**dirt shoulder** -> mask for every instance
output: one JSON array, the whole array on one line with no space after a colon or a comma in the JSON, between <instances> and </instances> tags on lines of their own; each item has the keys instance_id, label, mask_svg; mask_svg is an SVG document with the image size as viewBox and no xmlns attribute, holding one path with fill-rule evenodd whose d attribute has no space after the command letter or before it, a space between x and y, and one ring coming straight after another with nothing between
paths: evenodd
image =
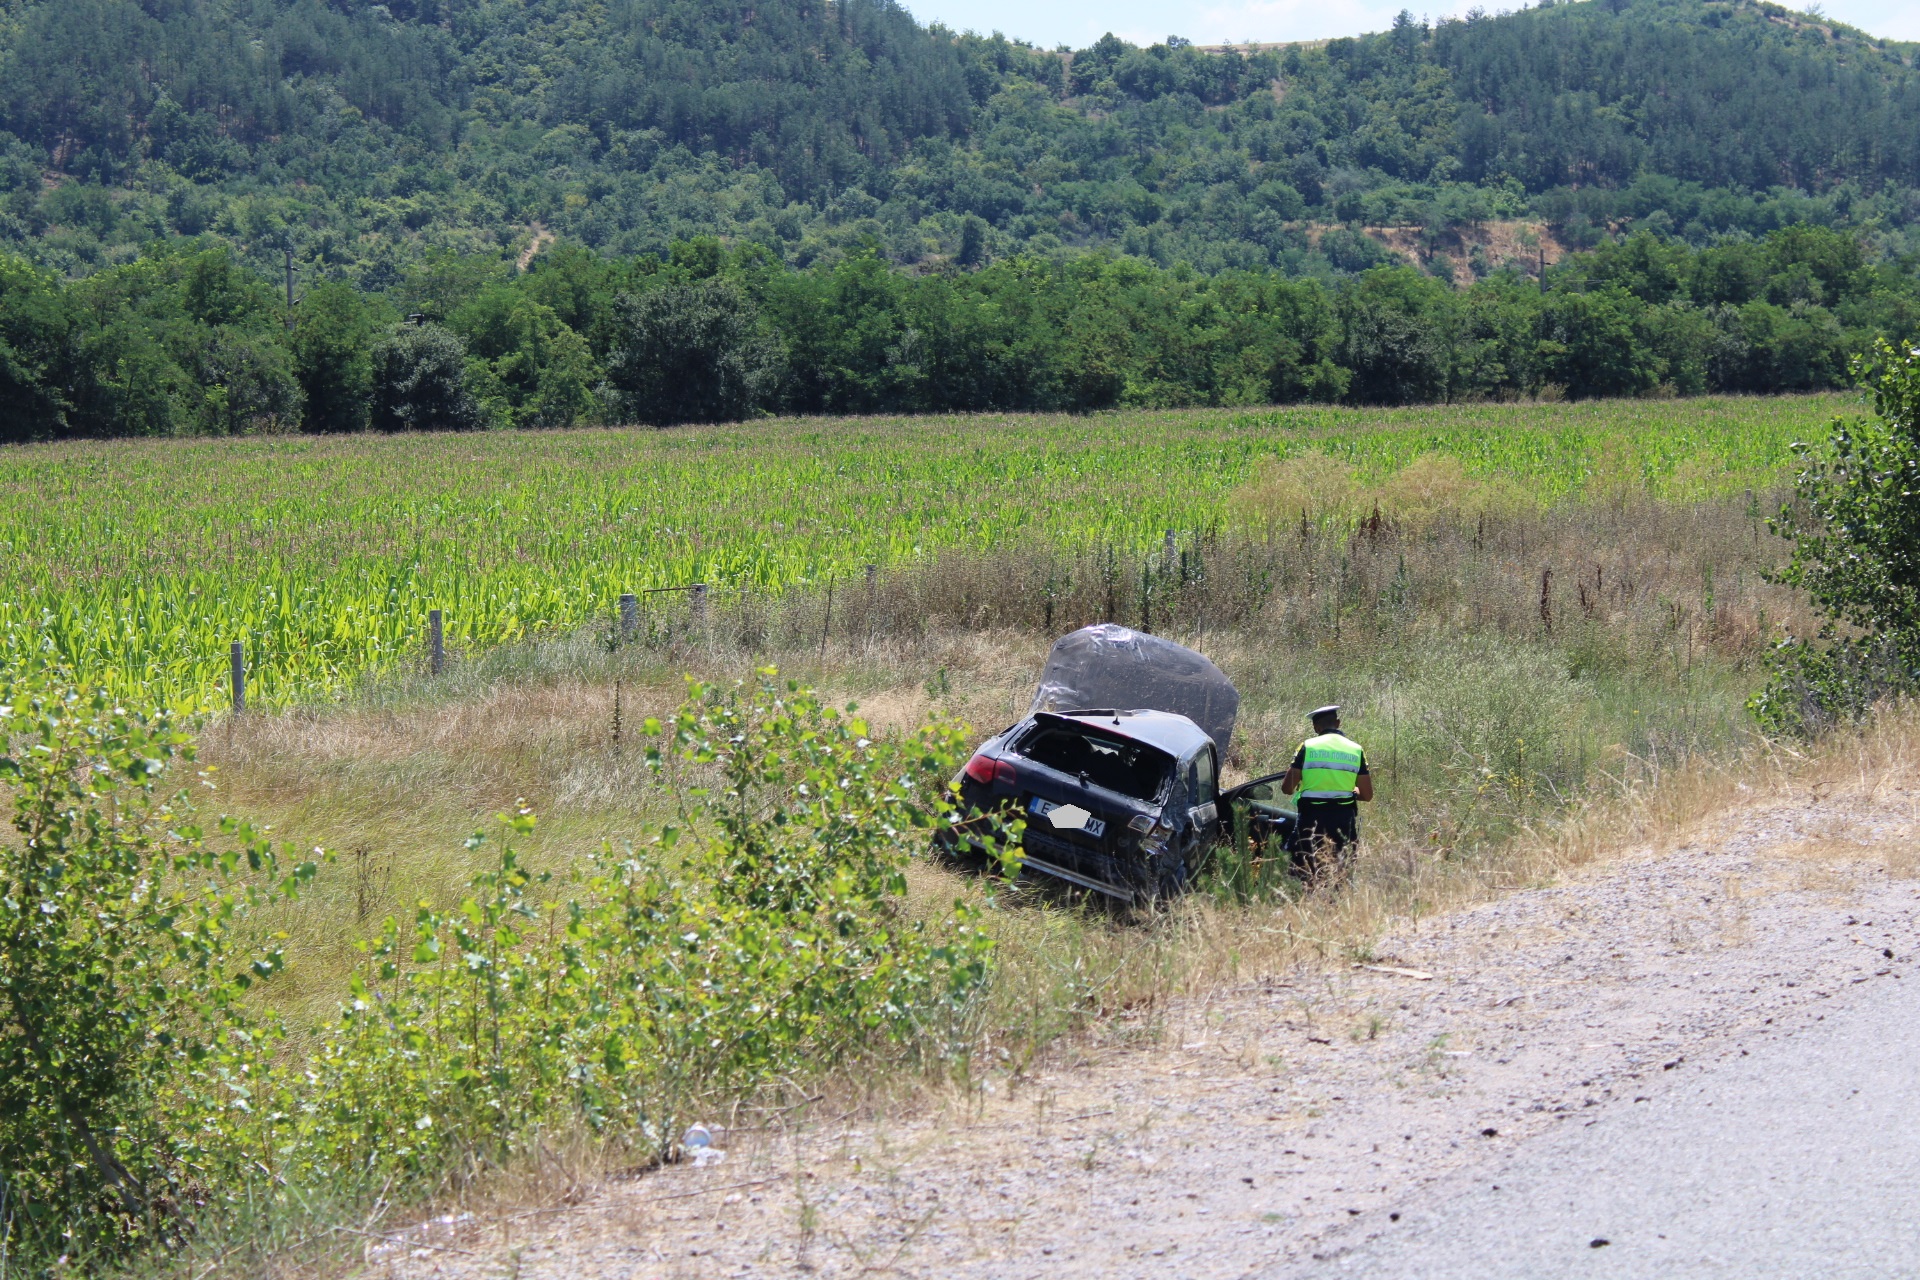
<instances>
[{"instance_id":1,"label":"dirt shoulder","mask_svg":"<svg viewBox=\"0 0 1920 1280\"><path fill-rule=\"evenodd\" d=\"M1493 1165L1535 1136L1648 1098L1762 1038L1817 1020L1860 984L1920 979L1920 862L1913 851L1920 796L1897 785L1759 792L1666 853L1643 850L1489 903L1401 926L1376 947L1375 968L1304 968L1124 1020L1101 1046L1068 1046L1025 1075L997 1074L969 1103L887 1121L823 1120L728 1135L723 1161L611 1183L564 1211L446 1225L369 1249L372 1274L474 1277L971 1276L1240 1277L1328 1256L1361 1239L1434 1182Z\"/></svg>"}]
</instances>

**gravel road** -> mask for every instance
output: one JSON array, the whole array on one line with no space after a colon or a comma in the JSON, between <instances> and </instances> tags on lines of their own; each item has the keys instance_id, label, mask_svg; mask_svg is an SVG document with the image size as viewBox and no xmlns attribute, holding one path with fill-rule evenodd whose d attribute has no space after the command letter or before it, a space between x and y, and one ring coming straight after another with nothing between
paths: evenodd
<instances>
[{"instance_id":1,"label":"gravel road","mask_svg":"<svg viewBox=\"0 0 1920 1280\"><path fill-rule=\"evenodd\" d=\"M727 1134L721 1163L676 1167L605 1185L567 1209L442 1220L368 1248L371 1275L523 1280L831 1276L1185 1280L1337 1276L1846 1274L1856 1257L1879 1275L1913 1273L1915 1215L1894 1199L1920 1155L1912 1072L1920 946L1920 802L1891 785L1758 795L1675 850L1632 852L1554 883L1400 928L1375 949L1387 968L1428 972L1432 981L1364 968L1304 969L1187 1000L1062 1049L1030 1073L992 1078L980 1094L912 1115L849 1117ZM1818 1073L1811 1106L1797 1089Z\"/></svg>"},{"instance_id":2,"label":"gravel road","mask_svg":"<svg viewBox=\"0 0 1920 1280\"><path fill-rule=\"evenodd\" d=\"M1593 1120L1531 1142L1506 1164L1459 1184L1433 1188L1384 1232L1327 1260L1266 1273L1285 1277L1390 1276L1405 1280L1791 1276L1802 1279L1912 1275L1920 1266L1920 1217L1912 1211L1920 1174L1920 981L1864 985L1856 997L1785 1039L1765 1044L1644 1101L1615 1101Z\"/></svg>"}]
</instances>

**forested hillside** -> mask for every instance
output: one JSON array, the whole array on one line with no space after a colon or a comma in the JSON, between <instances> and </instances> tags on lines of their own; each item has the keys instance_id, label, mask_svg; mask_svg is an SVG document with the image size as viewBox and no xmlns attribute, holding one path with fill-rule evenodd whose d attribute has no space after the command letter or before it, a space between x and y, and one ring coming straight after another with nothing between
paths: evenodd
<instances>
[{"instance_id":1,"label":"forested hillside","mask_svg":"<svg viewBox=\"0 0 1920 1280\"><path fill-rule=\"evenodd\" d=\"M1851 357L1920 332L1920 89L1911 48L1747 0L1594 0L1424 26L1404 14L1389 32L1309 46L1202 50L1183 41L1051 51L918 25L890 0L393 0L0 0L0 438L676 422L775 413L900 412L1793 391L1844 385Z\"/></svg>"},{"instance_id":2,"label":"forested hillside","mask_svg":"<svg viewBox=\"0 0 1920 1280\"><path fill-rule=\"evenodd\" d=\"M154 239L211 234L265 270L291 247L302 268L386 289L429 249L509 253L551 234L612 254L657 253L702 233L757 243L796 266L871 246L899 266L970 265L1019 252L1105 247L1160 263L1331 276L1376 266L1390 251L1356 228L1417 227L1402 249L1483 273L1536 248L1482 233L1487 224L1544 223L1549 246L1585 247L1631 223L1697 242L1804 222L1859 228L1879 251L1906 251L1920 214L1920 91L1911 48L1749 0L1595 0L1425 26L1406 15L1388 32L1310 46L1208 52L1176 39L1142 50L1108 37L1081 51L1042 51L1005 39L922 28L889 0L392 0L6 0L0 14L0 243L66 276L128 260Z\"/></svg>"}]
</instances>

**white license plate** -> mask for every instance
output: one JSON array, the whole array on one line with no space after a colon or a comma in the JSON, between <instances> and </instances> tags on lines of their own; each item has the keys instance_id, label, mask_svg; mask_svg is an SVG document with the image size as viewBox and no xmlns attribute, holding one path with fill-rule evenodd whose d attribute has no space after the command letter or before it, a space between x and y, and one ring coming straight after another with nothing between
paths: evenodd
<instances>
[{"instance_id":1,"label":"white license plate","mask_svg":"<svg viewBox=\"0 0 1920 1280\"><path fill-rule=\"evenodd\" d=\"M1036 816L1046 816L1062 805L1035 796L1030 803L1030 812ZM1088 836L1095 839L1102 838L1106 825L1102 819L1089 817L1081 829Z\"/></svg>"}]
</instances>

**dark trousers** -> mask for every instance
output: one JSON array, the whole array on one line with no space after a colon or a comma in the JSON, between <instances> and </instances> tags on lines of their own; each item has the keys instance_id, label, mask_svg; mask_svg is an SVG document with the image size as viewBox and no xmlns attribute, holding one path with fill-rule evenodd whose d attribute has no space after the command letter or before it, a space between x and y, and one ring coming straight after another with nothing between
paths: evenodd
<instances>
[{"instance_id":1,"label":"dark trousers","mask_svg":"<svg viewBox=\"0 0 1920 1280\"><path fill-rule=\"evenodd\" d=\"M1297 859L1310 876L1316 877L1336 869L1344 862L1346 853L1358 840L1357 803L1330 803L1301 800L1298 804L1299 821L1294 836L1294 847Z\"/></svg>"}]
</instances>

